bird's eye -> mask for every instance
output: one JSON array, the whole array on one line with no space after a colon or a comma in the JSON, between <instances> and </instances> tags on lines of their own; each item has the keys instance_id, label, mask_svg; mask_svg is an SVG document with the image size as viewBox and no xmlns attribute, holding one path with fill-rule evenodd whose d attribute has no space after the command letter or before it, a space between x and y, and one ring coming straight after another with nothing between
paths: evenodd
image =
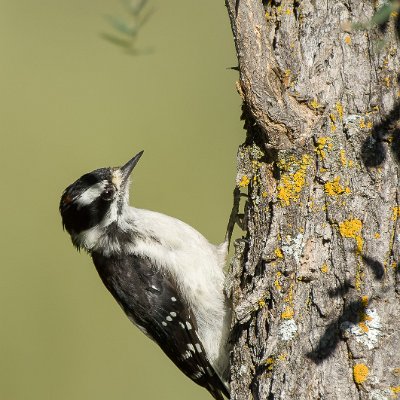
<instances>
[{"instance_id":1,"label":"bird's eye","mask_svg":"<svg viewBox=\"0 0 400 400\"><path fill-rule=\"evenodd\" d=\"M106 201L111 201L113 199L115 191L114 187L108 187L102 192L101 197L102 199Z\"/></svg>"}]
</instances>

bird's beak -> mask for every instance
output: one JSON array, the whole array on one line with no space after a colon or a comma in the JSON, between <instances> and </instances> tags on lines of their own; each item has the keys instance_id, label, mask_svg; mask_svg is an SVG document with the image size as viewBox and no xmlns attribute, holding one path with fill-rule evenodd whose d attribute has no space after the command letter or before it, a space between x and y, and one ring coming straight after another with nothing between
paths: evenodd
<instances>
[{"instance_id":1,"label":"bird's beak","mask_svg":"<svg viewBox=\"0 0 400 400\"><path fill-rule=\"evenodd\" d=\"M122 186L125 186L129 180L129 177L132 171L136 165L142 155L144 151L141 151L130 160L124 165L120 168L120 171L122 175Z\"/></svg>"}]
</instances>

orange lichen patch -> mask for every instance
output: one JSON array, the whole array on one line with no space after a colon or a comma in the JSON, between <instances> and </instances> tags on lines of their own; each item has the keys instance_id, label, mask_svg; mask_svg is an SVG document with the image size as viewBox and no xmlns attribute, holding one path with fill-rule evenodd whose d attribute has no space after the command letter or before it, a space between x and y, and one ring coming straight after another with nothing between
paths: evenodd
<instances>
[{"instance_id":1,"label":"orange lichen patch","mask_svg":"<svg viewBox=\"0 0 400 400\"><path fill-rule=\"evenodd\" d=\"M351 44L351 37L349 35L345 35L344 40L345 43L349 45Z\"/></svg>"},{"instance_id":2,"label":"orange lichen patch","mask_svg":"<svg viewBox=\"0 0 400 400\"><path fill-rule=\"evenodd\" d=\"M311 162L311 157L308 155L303 155L301 161L292 156L289 160L280 160L278 165L283 172L278 188L278 192L277 196L281 203L280 205L289 206L291 202L297 202L299 199L299 195L306 182L306 175L307 169Z\"/></svg>"},{"instance_id":3,"label":"orange lichen patch","mask_svg":"<svg viewBox=\"0 0 400 400\"><path fill-rule=\"evenodd\" d=\"M338 114L341 121L343 120L343 107L341 103L339 102L337 102L336 105L336 109Z\"/></svg>"},{"instance_id":4,"label":"orange lichen patch","mask_svg":"<svg viewBox=\"0 0 400 400\"><path fill-rule=\"evenodd\" d=\"M369 373L369 371L368 367L364 364L356 364L353 368L353 378L355 382L355 383L360 384L364 382L367 378Z\"/></svg>"},{"instance_id":5,"label":"orange lichen patch","mask_svg":"<svg viewBox=\"0 0 400 400\"><path fill-rule=\"evenodd\" d=\"M361 297L362 310L360 311L358 316L359 320L359 321L358 325L363 332L369 332L369 328L365 322L372 321L372 317L366 313L369 301L369 297L365 295Z\"/></svg>"},{"instance_id":6,"label":"orange lichen patch","mask_svg":"<svg viewBox=\"0 0 400 400\"><path fill-rule=\"evenodd\" d=\"M342 237L350 238L354 238L356 240L357 248L358 253L361 253L363 245L363 240L361 236L362 224L362 222L358 219L353 219L349 220L346 220L340 223L339 224L339 230Z\"/></svg>"},{"instance_id":7,"label":"orange lichen patch","mask_svg":"<svg viewBox=\"0 0 400 400\"><path fill-rule=\"evenodd\" d=\"M294 314L294 311L292 307L288 306L287 305L283 311L282 311L281 315L282 319L289 319L293 318Z\"/></svg>"},{"instance_id":8,"label":"orange lichen patch","mask_svg":"<svg viewBox=\"0 0 400 400\"><path fill-rule=\"evenodd\" d=\"M395 221L397 220L400 214L400 207L398 206L396 206L392 208L392 220Z\"/></svg>"},{"instance_id":9,"label":"orange lichen patch","mask_svg":"<svg viewBox=\"0 0 400 400\"><path fill-rule=\"evenodd\" d=\"M351 191L349 187L343 187L340 183L340 178L341 177L337 176L332 180L334 181L329 181L325 183L324 187L325 193L331 196L336 196L344 193L348 194L352 192Z\"/></svg>"},{"instance_id":10,"label":"orange lichen patch","mask_svg":"<svg viewBox=\"0 0 400 400\"><path fill-rule=\"evenodd\" d=\"M375 239L379 239L381 237L380 233L375 233L374 236Z\"/></svg>"},{"instance_id":11,"label":"orange lichen patch","mask_svg":"<svg viewBox=\"0 0 400 400\"><path fill-rule=\"evenodd\" d=\"M365 119L364 118L360 118L359 123L359 125L361 129L365 129L366 127L365 123Z\"/></svg>"},{"instance_id":12,"label":"orange lichen patch","mask_svg":"<svg viewBox=\"0 0 400 400\"><path fill-rule=\"evenodd\" d=\"M360 321L361 323L365 323L365 322L373 320L372 319L372 317L366 313L365 312L361 312L359 315Z\"/></svg>"},{"instance_id":13,"label":"orange lichen patch","mask_svg":"<svg viewBox=\"0 0 400 400\"><path fill-rule=\"evenodd\" d=\"M322 273L328 273L329 269L327 264L325 262L320 269Z\"/></svg>"},{"instance_id":14,"label":"orange lichen patch","mask_svg":"<svg viewBox=\"0 0 400 400\"><path fill-rule=\"evenodd\" d=\"M276 257L281 258L283 258L283 254L281 249L280 248L276 248L274 251L274 255L275 253Z\"/></svg>"},{"instance_id":15,"label":"orange lichen patch","mask_svg":"<svg viewBox=\"0 0 400 400\"><path fill-rule=\"evenodd\" d=\"M365 295L361 297L361 303L364 308L366 308L368 305L369 301L369 297Z\"/></svg>"},{"instance_id":16,"label":"orange lichen patch","mask_svg":"<svg viewBox=\"0 0 400 400\"><path fill-rule=\"evenodd\" d=\"M248 175L243 175L239 183L239 187L245 187L249 185L250 181L250 179L246 176Z\"/></svg>"}]
</instances>

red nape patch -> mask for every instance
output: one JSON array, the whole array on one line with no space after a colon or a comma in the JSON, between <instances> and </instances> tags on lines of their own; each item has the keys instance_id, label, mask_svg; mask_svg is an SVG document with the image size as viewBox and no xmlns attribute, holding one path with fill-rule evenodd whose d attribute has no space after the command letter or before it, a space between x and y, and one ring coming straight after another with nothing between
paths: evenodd
<instances>
[{"instance_id":1,"label":"red nape patch","mask_svg":"<svg viewBox=\"0 0 400 400\"><path fill-rule=\"evenodd\" d=\"M62 201L64 205L67 205L71 203L73 199L70 195L66 195L63 199Z\"/></svg>"}]
</instances>

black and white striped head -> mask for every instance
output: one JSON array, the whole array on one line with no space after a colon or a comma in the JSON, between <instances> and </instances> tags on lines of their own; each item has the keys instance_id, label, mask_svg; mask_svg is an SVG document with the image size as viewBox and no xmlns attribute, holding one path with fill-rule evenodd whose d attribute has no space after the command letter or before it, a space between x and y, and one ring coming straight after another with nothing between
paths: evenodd
<instances>
[{"instance_id":1,"label":"black and white striped head","mask_svg":"<svg viewBox=\"0 0 400 400\"><path fill-rule=\"evenodd\" d=\"M132 171L143 153L143 150L124 165L118 168L100 168L84 175L72 184L66 188L62 195L60 203L60 210L63 226L69 233L75 246L80 247L79 237L82 233L99 226L105 227L117 222L119 218L128 204L129 196L129 178Z\"/></svg>"}]
</instances>

